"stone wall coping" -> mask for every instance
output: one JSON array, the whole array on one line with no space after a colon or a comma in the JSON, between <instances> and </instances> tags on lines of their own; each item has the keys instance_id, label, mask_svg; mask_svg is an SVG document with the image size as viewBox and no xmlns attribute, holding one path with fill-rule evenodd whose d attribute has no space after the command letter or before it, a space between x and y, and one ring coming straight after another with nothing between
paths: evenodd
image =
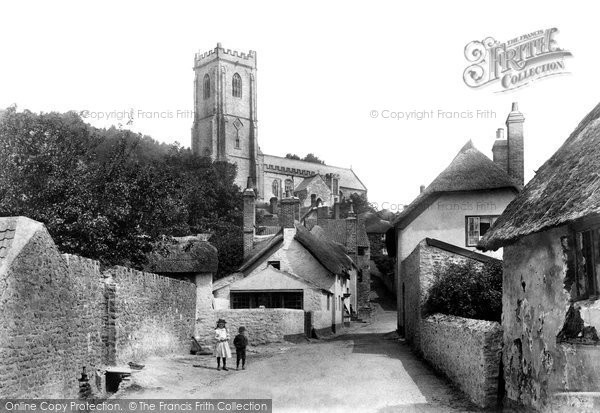
<instances>
[{"instance_id":1,"label":"stone wall coping","mask_svg":"<svg viewBox=\"0 0 600 413\"><path fill-rule=\"evenodd\" d=\"M437 313L427 317L422 321L432 323L445 324L449 326L454 326L459 327L462 329L467 329L484 333L490 332L494 332L498 330L502 330L502 326L499 322L492 321L473 319L456 316Z\"/></svg>"}]
</instances>

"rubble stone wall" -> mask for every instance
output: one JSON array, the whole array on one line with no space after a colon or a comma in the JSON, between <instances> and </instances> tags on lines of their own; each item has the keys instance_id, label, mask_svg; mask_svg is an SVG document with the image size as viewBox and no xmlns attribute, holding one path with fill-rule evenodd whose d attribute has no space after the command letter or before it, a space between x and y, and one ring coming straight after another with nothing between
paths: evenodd
<instances>
[{"instance_id":1,"label":"rubble stone wall","mask_svg":"<svg viewBox=\"0 0 600 413\"><path fill-rule=\"evenodd\" d=\"M231 347L234 338L237 333L240 326L246 327L249 344L254 345L272 343L297 338L305 335L304 326L305 315L303 310L283 309L229 309L225 310L217 310L213 312L212 322L197 324L196 329L196 335L200 340L201 344L209 346L211 349L214 345L214 330L216 326L216 321L221 318L225 319L227 323L227 328L231 337Z\"/></svg>"},{"instance_id":2,"label":"rubble stone wall","mask_svg":"<svg viewBox=\"0 0 600 413\"><path fill-rule=\"evenodd\" d=\"M104 318L103 300L104 286L97 263L77 257L66 258L61 255L44 227L40 226L18 255L0 275L0 367L0 396L17 398L48 397L76 397L78 392L78 378L84 366L93 371L102 366L103 346L102 327Z\"/></svg>"},{"instance_id":3,"label":"rubble stone wall","mask_svg":"<svg viewBox=\"0 0 600 413\"><path fill-rule=\"evenodd\" d=\"M187 281L173 279L150 273L138 271L123 267L114 267L108 271L108 282L116 286L113 297L114 305L109 308L109 318L114 319L116 364L125 364L131 361L140 361L149 356L183 353L189 351L196 318L196 288L194 284Z\"/></svg>"},{"instance_id":4,"label":"rubble stone wall","mask_svg":"<svg viewBox=\"0 0 600 413\"><path fill-rule=\"evenodd\" d=\"M19 216L10 250L5 257L0 258L0 367L0 398L64 398L77 397L79 390L79 380L84 366L90 377L107 366L119 362L138 361L149 355L188 351L195 318L196 289L195 284L119 267L102 272L97 261L71 255L61 255L43 224ZM92 389L99 392L105 389Z\"/></svg>"},{"instance_id":5,"label":"rubble stone wall","mask_svg":"<svg viewBox=\"0 0 600 413\"><path fill-rule=\"evenodd\" d=\"M446 315L436 314L423 320L421 324L421 347L423 357L437 369L442 372L456 384L474 403L483 408L497 405L502 340L502 326L496 322L469 319Z\"/></svg>"}]
</instances>

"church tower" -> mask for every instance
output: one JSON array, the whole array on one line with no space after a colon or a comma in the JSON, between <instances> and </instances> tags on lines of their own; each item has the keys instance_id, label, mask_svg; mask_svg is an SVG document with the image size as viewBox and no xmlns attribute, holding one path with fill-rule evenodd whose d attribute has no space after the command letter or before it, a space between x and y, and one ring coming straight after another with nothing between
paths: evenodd
<instances>
[{"instance_id":1,"label":"church tower","mask_svg":"<svg viewBox=\"0 0 600 413\"><path fill-rule=\"evenodd\" d=\"M256 95L256 53L250 50L247 54L223 48L219 42L216 48L207 52L196 54L194 61L195 78L194 83L194 121L192 129L192 151L199 156L209 156L214 160L231 162L237 165L238 170L235 182L242 190L247 187L248 178L251 178L255 190L262 187L262 176L260 168L257 134Z\"/></svg>"}]
</instances>

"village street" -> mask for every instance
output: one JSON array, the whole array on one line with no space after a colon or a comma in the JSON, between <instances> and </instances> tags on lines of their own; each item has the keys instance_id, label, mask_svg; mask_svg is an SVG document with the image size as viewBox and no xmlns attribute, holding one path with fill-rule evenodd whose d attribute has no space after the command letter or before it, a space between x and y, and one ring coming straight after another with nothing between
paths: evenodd
<instances>
[{"instance_id":1,"label":"village street","mask_svg":"<svg viewBox=\"0 0 600 413\"><path fill-rule=\"evenodd\" d=\"M235 371L235 362L230 363L230 371L217 371L214 358L210 356L187 356L168 359L150 359L143 370L135 373L130 388L117 394L118 398L272 398L274 412L429 412L476 411L468 401L413 354L407 345L397 339L393 332L396 326L396 311L384 302L370 324L356 324L342 335L331 339L294 344L282 343L255 348L249 355L247 370Z\"/></svg>"}]
</instances>

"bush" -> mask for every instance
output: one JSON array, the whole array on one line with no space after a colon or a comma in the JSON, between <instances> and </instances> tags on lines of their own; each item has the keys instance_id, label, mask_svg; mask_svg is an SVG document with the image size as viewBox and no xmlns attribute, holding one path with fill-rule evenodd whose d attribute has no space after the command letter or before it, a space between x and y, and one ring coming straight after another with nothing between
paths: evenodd
<instances>
[{"instance_id":1,"label":"bush","mask_svg":"<svg viewBox=\"0 0 600 413\"><path fill-rule=\"evenodd\" d=\"M437 267L434 271L434 279L425 306L425 314L440 313L468 318L500 322L502 307L502 264L498 262L493 262L480 265L476 265L471 260L464 263L451 263L445 266Z\"/></svg>"}]
</instances>

